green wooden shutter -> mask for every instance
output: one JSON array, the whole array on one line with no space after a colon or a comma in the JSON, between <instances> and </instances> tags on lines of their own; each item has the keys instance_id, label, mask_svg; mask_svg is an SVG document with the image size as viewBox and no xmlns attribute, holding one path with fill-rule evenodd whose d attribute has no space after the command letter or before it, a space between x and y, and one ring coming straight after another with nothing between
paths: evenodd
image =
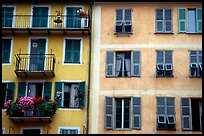
<instances>
[{"instance_id":1,"label":"green wooden shutter","mask_svg":"<svg viewBox=\"0 0 204 136\"><path fill-rule=\"evenodd\" d=\"M72 45L73 49L73 62L76 63L80 63L80 46L81 40L73 40L73 47Z\"/></svg>"},{"instance_id":2,"label":"green wooden shutter","mask_svg":"<svg viewBox=\"0 0 204 136\"><path fill-rule=\"evenodd\" d=\"M65 56L64 63L71 63L73 60L73 56L72 52L74 52L72 50L73 46L72 48L73 44L72 46L72 40L68 39L64 40L66 41L65 50Z\"/></svg>"},{"instance_id":3,"label":"green wooden shutter","mask_svg":"<svg viewBox=\"0 0 204 136\"><path fill-rule=\"evenodd\" d=\"M82 9L81 7L67 7L66 12L67 12L66 25L67 28L80 28L81 26L81 18L79 18L77 14L77 10Z\"/></svg>"},{"instance_id":4,"label":"green wooden shutter","mask_svg":"<svg viewBox=\"0 0 204 136\"><path fill-rule=\"evenodd\" d=\"M132 129L141 129L141 98L139 97L132 97Z\"/></svg>"},{"instance_id":5,"label":"green wooden shutter","mask_svg":"<svg viewBox=\"0 0 204 136\"><path fill-rule=\"evenodd\" d=\"M7 83L7 100L14 100L14 96L15 86L15 82L9 82L11 83Z\"/></svg>"},{"instance_id":6,"label":"green wooden shutter","mask_svg":"<svg viewBox=\"0 0 204 136\"><path fill-rule=\"evenodd\" d=\"M202 8L196 8L196 23L197 29L197 33L202 33Z\"/></svg>"},{"instance_id":7,"label":"green wooden shutter","mask_svg":"<svg viewBox=\"0 0 204 136\"><path fill-rule=\"evenodd\" d=\"M47 100L51 99L52 86L52 82L44 82L44 95L43 95L45 100Z\"/></svg>"},{"instance_id":8,"label":"green wooden shutter","mask_svg":"<svg viewBox=\"0 0 204 136\"><path fill-rule=\"evenodd\" d=\"M106 51L106 76L109 77L114 76L114 51Z\"/></svg>"},{"instance_id":9,"label":"green wooden shutter","mask_svg":"<svg viewBox=\"0 0 204 136\"><path fill-rule=\"evenodd\" d=\"M182 126L182 130L191 130L191 123L190 108L190 98L181 98L181 116Z\"/></svg>"},{"instance_id":10,"label":"green wooden shutter","mask_svg":"<svg viewBox=\"0 0 204 136\"><path fill-rule=\"evenodd\" d=\"M186 32L186 8L178 8L178 31L181 32Z\"/></svg>"},{"instance_id":11,"label":"green wooden shutter","mask_svg":"<svg viewBox=\"0 0 204 136\"><path fill-rule=\"evenodd\" d=\"M132 57L131 61L132 65L131 63L132 69L131 70L132 76L140 76L140 51L132 51Z\"/></svg>"},{"instance_id":12,"label":"green wooden shutter","mask_svg":"<svg viewBox=\"0 0 204 136\"><path fill-rule=\"evenodd\" d=\"M57 107L61 107L62 103L62 94L61 95L61 99L57 99L56 94L58 93L56 92L61 92L62 93L62 84L64 83L60 82L55 82L55 89L54 100L58 102Z\"/></svg>"},{"instance_id":13,"label":"green wooden shutter","mask_svg":"<svg viewBox=\"0 0 204 136\"><path fill-rule=\"evenodd\" d=\"M123 26L122 28L123 24L123 9L116 9L116 17L115 30L116 33L122 33L123 31Z\"/></svg>"},{"instance_id":14,"label":"green wooden shutter","mask_svg":"<svg viewBox=\"0 0 204 136\"><path fill-rule=\"evenodd\" d=\"M10 61L10 54L11 50L10 52L11 48L11 39L2 39L2 63L9 63Z\"/></svg>"},{"instance_id":15,"label":"green wooden shutter","mask_svg":"<svg viewBox=\"0 0 204 136\"><path fill-rule=\"evenodd\" d=\"M12 27L13 19L13 17L14 7L2 7L2 27Z\"/></svg>"},{"instance_id":16,"label":"green wooden shutter","mask_svg":"<svg viewBox=\"0 0 204 136\"><path fill-rule=\"evenodd\" d=\"M84 81L85 82L80 82L79 84L78 95L80 96L79 99L79 108L85 107L86 99L86 82Z\"/></svg>"},{"instance_id":17,"label":"green wooden shutter","mask_svg":"<svg viewBox=\"0 0 204 136\"><path fill-rule=\"evenodd\" d=\"M47 7L33 7L33 19L32 26L35 27L47 27L48 25L48 12L49 8Z\"/></svg>"},{"instance_id":18,"label":"green wooden shutter","mask_svg":"<svg viewBox=\"0 0 204 136\"><path fill-rule=\"evenodd\" d=\"M105 106L104 111L104 128L107 129L113 129L113 98L111 97L107 97L106 95L105 100L104 104L105 102L104 108Z\"/></svg>"},{"instance_id":19,"label":"green wooden shutter","mask_svg":"<svg viewBox=\"0 0 204 136\"><path fill-rule=\"evenodd\" d=\"M26 82L19 82L18 85L18 97L22 97L26 96Z\"/></svg>"},{"instance_id":20,"label":"green wooden shutter","mask_svg":"<svg viewBox=\"0 0 204 136\"><path fill-rule=\"evenodd\" d=\"M45 54L46 41L47 43L46 39L39 39L38 41L38 45L37 50L38 48L38 53L36 54L40 54L42 55L38 55L37 62L37 70L44 70L45 57L46 56L41 54Z\"/></svg>"},{"instance_id":21,"label":"green wooden shutter","mask_svg":"<svg viewBox=\"0 0 204 136\"><path fill-rule=\"evenodd\" d=\"M161 9L156 9L156 26L155 24L156 28L156 32L163 32L164 31L163 27L164 29L164 22L163 11L165 10Z\"/></svg>"}]
</instances>

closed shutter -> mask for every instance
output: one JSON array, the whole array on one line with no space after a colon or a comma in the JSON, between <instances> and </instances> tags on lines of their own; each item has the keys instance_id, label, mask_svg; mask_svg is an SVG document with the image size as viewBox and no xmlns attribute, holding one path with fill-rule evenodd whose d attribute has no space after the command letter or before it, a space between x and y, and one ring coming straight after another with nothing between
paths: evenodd
<instances>
[{"instance_id":1,"label":"closed shutter","mask_svg":"<svg viewBox=\"0 0 204 136\"><path fill-rule=\"evenodd\" d=\"M163 14L163 9L156 9L156 32L163 32L164 23L163 19L164 21Z\"/></svg>"},{"instance_id":2,"label":"closed shutter","mask_svg":"<svg viewBox=\"0 0 204 136\"><path fill-rule=\"evenodd\" d=\"M32 26L35 27L47 27L48 25L48 12L49 8L47 7L33 7L33 19Z\"/></svg>"},{"instance_id":3,"label":"closed shutter","mask_svg":"<svg viewBox=\"0 0 204 136\"><path fill-rule=\"evenodd\" d=\"M82 9L81 7L67 7L66 12L67 12L66 23L66 27L69 28L80 28L81 26L81 18L79 18L77 14L77 10Z\"/></svg>"},{"instance_id":4,"label":"closed shutter","mask_svg":"<svg viewBox=\"0 0 204 136\"><path fill-rule=\"evenodd\" d=\"M113 129L113 123L112 125L113 121L113 98L111 97L105 97L105 106L104 113L105 111L104 116L104 128L107 129Z\"/></svg>"},{"instance_id":5,"label":"closed shutter","mask_svg":"<svg viewBox=\"0 0 204 136\"><path fill-rule=\"evenodd\" d=\"M14 100L14 96L15 86L15 82L9 82L11 83L7 83L7 100Z\"/></svg>"},{"instance_id":6,"label":"closed shutter","mask_svg":"<svg viewBox=\"0 0 204 136\"><path fill-rule=\"evenodd\" d=\"M2 39L2 63L9 63L10 61L10 54L11 50L10 52L11 48L11 39Z\"/></svg>"},{"instance_id":7,"label":"closed shutter","mask_svg":"<svg viewBox=\"0 0 204 136\"><path fill-rule=\"evenodd\" d=\"M67 63L71 63L73 59L73 55L72 52L73 52L72 48L73 44L72 46L73 42L73 41L69 39L66 39L66 43L65 47L66 45L65 50L65 58L64 62Z\"/></svg>"},{"instance_id":8,"label":"closed shutter","mask_svg":"<svg viewBox=\"0 0 204 136\"><path fill-rule=\"evenodd\" d=\"M79 108L81 108L85 107L86 99L86 82L84 81L85 82L80 82L79 85L78 93L79 99Z\"/></svg>"},{"instance_id":9,"label":"closed shutter","mask_svg":"<svg viewBox=\"0 0 204 136\"><path fill-rule=\"evenodd\" d=\"M196 11L196 23L197 29L197 33L202 33L202 8L197 8Z\"/></svg>"},{"instance_id":10,"label":"closed shutter","mask_svg":"<svg viewBox=\"0 0 204 136\"><path fill-rule=\"evenodd\" d=\"M157 113L156 111L157 117L156 116L157 122L157 129L164 128L166 127L166 119L165 104L165 98L163 97L157 97Z\"/></svg>"},{"instance_id":11,"label":"closed shutter","mask_svg":"<svg viewBox=\"0 0 204 136\"><path fill-rule=\"evenodd\" d=\"M109 77L114 76L114 52L112 51L106 51L106 76Z\"/></svg>"},{"instance_id":12,"label":"closed shutter","mask_svg":"<svg viewBox=\"0 0 204 136\"><path fill-rule=\"evenodd\" d=\"M172 51L165 51L165 65L166 75L169 76L173 75L173 70L172 57Z\"/></svg>"},{"instance_id":13,"label":"closed shutter","mask_svg":"<svg viewBox=\"0 0 204 136\"><path fill-rule=\"evenodd\" d=\"M122 28L123 24L123 9L116 9L116 22L115 27L116 25L115 30L116 31L114 32L119 33L123 32L123 26Z\"/></svg>"},{"instance_id":14,"label":"closed shutter","mask_svg":"<svg viewBox=\"0 0 204 136\"><path fill-rule=\"evenodd\" d=\"M167 123L167 127L171 127L169 126L172 125L175 127L176 118L175 117L175 107L174 98L172 97L167 97L166 100L166 105L167 109L166 109Z\"/></svg>"},{"instance_id":15,"label":"closed shutter","mask_svg":"<svg viewBox=\"0 0 204 136\"><path fill-rule=\"evenodd\" d=\"M171 9L165 9L165 26L164 24L165 28L165 32L172 32L172 14Z\"/></svg>"},{"instance_id":16,"label":"closed shutter","mask_svg":"<svg viewBox=\"0 0 204 136\"><path fill-rule=\"evenodd\" d=\"M14 7L2 7L2 27L12 27L13 19Z\"/></svg>"},{"instance_id":17,"label":"closed shutter","mask_svg":"<svg viewBox=\"0 0 204 136\"><path fill-rule=\"evenodd\" d=\"M19 82L18 85L18 97L22 97L26 96L26 82Z\"/></svg>"},{"instance_id":18,"label":"closed shutter","mask_svg":"<svg viewBox=\"0 0 204 136\"><path fill-rule=\"evenodd\" d=\"M38 71L43 70L44 70L45 57L46 56L42 54L45 54L46 40L47 39L39 39L38 42L37 52L39 52L36 54L39 54L37 58L37 70L40 70Z\"/></svg>"},{"instance_id":19,"label":"closed shutter","mask_svg":"<svg viewBox=\"0 0 204 136\"><path fill-rule=\"evenodd\" d=\"M165 51L165 63L172 64L172 51Z\"/></svg>"},{"instance_id":20,"label":"closed shutter","mask_svg":"<svg viewBox=\"0 0 204 136\"><path fill-rule=\"evenodd\" d=\"M181 32L186 32L186 8L179 8L178 11L178 31Z\"/></svg>"},{"instance_id":21,"label":"closed shutter","mask_svg":"<svg viewBox=\"0 0 204 136\"><path fill-rule=\"evenodd\" d=\"M55 101L57 101L58 102L57 107L61 107L62 103L62 84L64 83L60 82L55 82L55 96L54 97ZM57 93L57 92L60 92L61 94L61 96L58 100Z\"/></svg>"},{"instance_id":22,"label":"closed shutter","mask_svg":"<svg viewBox=\"0 0 204 136\"><path fill-rule=\"evenodd\" d=\"M191 123L190 108L190 98L181 98L181 112L182 126L182 130L191 130Z\"/></svg>"},{"instance_id":23,"label":"closed shutter","mask_svg":"<svg viewBox=\"0 0 204 136\"><path fill-rule=\"evenodd\" d=\"M76 63L80 63L80 45L81 41L79 40L73 40L73 47L72 45L73 49L73 62Z\"/></svg>"},{"instance_id":24,"label":"closed shutter","mask_svg":"<svg viewBox=\"0 0 204 136\"><path fill-rule=\"evenodd\" d=\"M43 94L44 98L44 99L48 100L51 99L52 86L52 82L45 82L44 85L44 96Z\"/></svg>"},{"instance_id":25,"label":"closed shutter","mask_svg":"<svg viewBox=\"0 0 204 136\"><path fill-rule=\"evenodd\" d=\"M132 65L131 63L132 69L132 76L140 76L140 51L132 51Z\"/></svg>"},{"instance_id":26,"label":"closed shutter","mask_svg":"<svg viewBox=\"0 0 204 136\"><path fill-rule=\"evenodd\" d=\"M132 9L125 9L124 12L124 32L132 32Z\"/></svg>"},{"instance_id":27,"label":"closed shutter","mask_svg":"<svg viewBox=\"0 0 204 136\"><path fill-rule=\"evenodd\" d=\"M141 101L140 97L132 97L132 129L141 129Z\"/></svg>"}]
</instances>

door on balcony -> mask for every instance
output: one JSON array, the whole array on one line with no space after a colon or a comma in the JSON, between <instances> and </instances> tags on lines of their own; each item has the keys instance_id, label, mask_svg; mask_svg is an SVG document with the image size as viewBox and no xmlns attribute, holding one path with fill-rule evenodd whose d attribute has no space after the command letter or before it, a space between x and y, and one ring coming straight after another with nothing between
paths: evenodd
<instances>
[{"instance_id":1,"label":"door on balcony","mask_svg":"<svg viewBox=\"0 0 204 136\"><path fill-rule=\"evenodd\" d=\"M37 97L42 97L43 87L43 83L28 83L28 87L27 96L34 98L34 97L39 98Z\"/></svg>"},{"instance_id":2,"label":"door on balcony","mask_svg":"<svg viewBox=\"0 0 204 136\"><path fill-rule=\"evenodd\" d=\"M46 39L41 39L33 40L32 38L31 42L30 51L29 69L29 71L44 71L45 61L45 51L46 43Z\"/></svg>"},{"instance_id":3,"label":"door on balcony","mask_svg":"<svg viewBox=\"0 0 204 136\"><path fill-rule=\"evenodd\" d=\"M33 12L32 23L32 27L47 27L48 25L48 12L49 8L47 7L33 7Z\"/></svg>"},{"instance_id":4,"label":"door on balcony","mask_svg":"<svg viewBox=\"0 0 204 136\"><path fill-rule=\"evenodd\" d=\"M66 12L66 16L67 14L66 19L66 27L69 28L81 28L81 23L82 25L81 21L81 17L80 19L77 14L77 10L82 9L81 7L67 7Z\"/></svg>"}]
</instances>

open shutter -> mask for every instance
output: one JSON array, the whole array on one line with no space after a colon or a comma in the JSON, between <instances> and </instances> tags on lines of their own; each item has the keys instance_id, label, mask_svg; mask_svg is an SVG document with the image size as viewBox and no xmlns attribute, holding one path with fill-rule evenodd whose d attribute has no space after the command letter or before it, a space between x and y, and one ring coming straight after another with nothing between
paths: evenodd
<instances>
[{"instance_id":1,"label":"open shutter","mask_svg":"<svg viewBox=\"0 0 204 136\"><path fill-rule=\"evenodd\" d=\"M122 30L123 26L122 28L123 24L123 9L116 9L116 22L115 27L116 25L115 30L116 34L117 32L120 33L124 30Z\"/></svg>"},{"instance_id":2,"label":"open shutter","mask_svg":"<svg viewBox=\"0 0 204 136\"><path fill-rule=\"evenodd\" d=\"M78 93L79 97L79 108L85 107L86 99L86 82L84 81L85 82L80 82L79 85Z\"/></svg>"},{"instance_id":3,"label":"open shutter","mask_svg":"<svg viewBox=\"0 0 204 136\"><path fill-rule=\"evenodd\" d=\"M181 32L186 32L186 8L178 8L178 31Z\"/></svg>"},{"instance_id":4,"label":"open shutter","mask_svg":"<svg viewBox=\"0 0 204 136\"><path fill-rule=\"evenodd\" d=\"M156 9L156 32L163 32L164 21L162 20L164 19L163 16L163 9Z\"/></svg>"},{"instance_id":5,"label":"open shutter","mask_svg":"<svg viewBox=\"0 0 204 136\"><path fill-rule=\"evenodd\" d=\"M45 82L44 85L44 99L48 100L51 99L52 86L52 82Z\"/></svg>"},{"instance_id":6,"label":"open shutter","mask_svg":"<svg viewBox=\"0 0 204 136\"><path fill-rule=\"evenodd\" d=\"M164 24L165 28L165 32L172 32L172 14L171 9L165 9L165 26Z\"/></svg>"},{"instance_id":7,"label":"open shutter","mask_svg":"<svg viewBox=\"0 0 204 136\"><path fill-rule=\"evenodd\" d=\"M140 51L132 51L132 57L131 61L132 59L131 63L132 61L131 67L132 65L132 69L131 73L132 71L132 76L140 76Z\"/></svg>"},{"instance_id":8,"label":"open shutter","mask_svg":"<svg viewBox=\"0 0 204 136\"><path fill-rule=\"evenodd\" d=\"M112 51L106 51L106 76L109 77L114 76L114 52Z\"/></svg>"},{"instance_id":9,"label":"open shutter","mask_svg":"<svg viewBox=\"0 0 204 136\"><path fill-rule=\"evenodd\" d=\"M105 97L105 106L104 113L105 111L104 116L104 128L107 129L113 129L113 123L112 125L113 121L113 98L111 97Z\"/></svg>"},{"instance_id":10,"label":"open shutter","mask_svg":"<svg viewBox=\"0 0 204 136\"><path fill-rule=\"evenodd\" d=\"M191 124L190 109L190 98L181 98L181 112L182 126L182 130L191 130Z\"/></svg>"},{"instance_id":11,"label":"open shutter","mask_svg":"<svg viewBox=\"0 0 204 136\"><path fill-rule=\"evenodd\" d=\"M196 23L197 29L197 33L202 33L202 8L196 8Z\"/></svg>"},{"instance_id":12,"label":"open shutter","mask_svg":"<svg viewBox=\"0 0 204 136\"><path fill-rule=\"evenodd\" d=\"M14 100L14 96L15 86L15 82L9 82L11 83L7 83L7 100Z\"/></svg>"},{"instance_id":13,"label":"open shutter","mask_svg":"<svg viewBox=\"0 0 204 136\"><path fill-rule=\"evenodd\" d=\"M60 82L56 82L55 85L55 93L54 100L58 102L57 107L61 107L62 101L62 84L64 83ZM57 97L57 92L60 92L61 93L61 97Z\"/></svg>"},{"instance_id":14,"label":"open shutter","mask_svg":"<svg viewBox=\"0 0 204 136\"><path fill-rule=\"evenodd\" d=\"M18 85L18 97L22 97L26 96L26 82L19 82Z\"/></svg>"},{"instance_id":15,"label":"open shutter","mask_svg":"<svg viewBox=\"0 0 204 136\"><path fill-rule=\"evenodd\" d=\"M132 97L132 129L141 129L141 98L139 97Z\"/></svg>"},{"instance_id":16,"label":"open shutter","mask_svg":"<svg viewBox=\"0 0 204 136\"><path fill-rule=\"evenodd\" d=\"M125 9L124 12L124 32L132 32L132 9Z\"/></svg>"}]
</instances>

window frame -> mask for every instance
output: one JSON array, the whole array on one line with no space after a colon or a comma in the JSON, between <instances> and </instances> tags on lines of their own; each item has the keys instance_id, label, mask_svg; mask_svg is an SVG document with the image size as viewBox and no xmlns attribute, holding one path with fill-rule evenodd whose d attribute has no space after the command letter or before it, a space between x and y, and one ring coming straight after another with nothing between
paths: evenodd
<instances>
[{"instance_id":1,"label":"window frame","mask_svg":"<svg viewBox=\"0 0 204 136\"><path fill-rule=\"evenodd\" d=\"M77 129L78 130L78 134L80 134L80 127L72 126L58 126L58 134L62 134L60 132L61 129L65 129L70 130Z\"/></svg>"},{"instance_id":2,"label":"window frame","mask_svg":"<svg viewBox=\"0 0 204 136\"><path fill-rule=\"evenodd\" d=\"M30 12L32 17L30 17L30 28L50 28L50 18L49 18L51 10L51 5L31 5L31 7ZM48 7L48 16L47 27L34 27L32 26L33 20L33 8L35 7Z\"/></svg>"},{"instance_id":3,"label":"window frame","mask_svg":"<svg viewBox=\"0 0 204 136\"><path fill-rule=\"evenodd\" d=\"M62 59L62 65L82 65L83 63L82 62L83 48L83 38L81 37L66 37L62 40L65 40L63 42L63 44L62 53L63 51L62 56L63 54ZM65 54L66 44L66 40L80 40L80 63L65 63Z\"/></svg>"},{"instance_id":4,"label":"window frame","mask_svg":"<svg viewBox=\"0 0 204 136\"><path fill-rule=\"evenodd\" d=\"M202 52L202 50L189 50L189 78L202 78L202 74L201 76L199 71L200 67L202 72L202 69L200 65L202 65L202 61L200 64L199 59L200 55L199 52L201 51ZM191 67L193 67L193 65L196 65L196 68L199 74L200 75L195 76L191 75ZM197 62L195 63L196 62L191 63L191 57L192 57L191 53L192 51L196 51L196 58ZM202 58L202 53L201 55ZM193 56L195 56L194 54Z\"/></svg>"},{"instance_id":5,"label":"window frame","mask_svg":"<svg viewBox=\"0 0 204 136\"><path fill-rule=\"evenodd\" d=\"M16 5L2 5L2 7L13 7L14 9L13 15L12 24L11 28L15 27L16 18L15 14L16 16ZM3 27L1 28L5 28L7 27Z\"/></svg>"},{"instance_id":6,"label":"window frame","mask_svg":"<svg viewBox=\"0 0 204 136\"><path fill-rule=\"evenodd\" d=\"M27 80L26 82L26 86L25 95L23 95L27 97L28 95L28 84L32 83L33 84L38 83L42 83L42 98L44 98L44 89L45 91L44 86L46 85L44 85L46 81L44 80L35 80L37 81L33 80ZM36 97L36 96L35 95L35 97Z\"/></svg>"},{"instance_id":7,"label":"window frame","mask_svg":"<svg viewBox=\"0 0 204 136\"><path fill-rule=\"evenodd\" d=\"M10 50L10 54L9 63L3 63L2 61L2 65L11 65L12 63L12 56L14 43L14 38L12 37L2 37L2 40L7 39L11 39Z\"/></svg>"}]
</instances>

